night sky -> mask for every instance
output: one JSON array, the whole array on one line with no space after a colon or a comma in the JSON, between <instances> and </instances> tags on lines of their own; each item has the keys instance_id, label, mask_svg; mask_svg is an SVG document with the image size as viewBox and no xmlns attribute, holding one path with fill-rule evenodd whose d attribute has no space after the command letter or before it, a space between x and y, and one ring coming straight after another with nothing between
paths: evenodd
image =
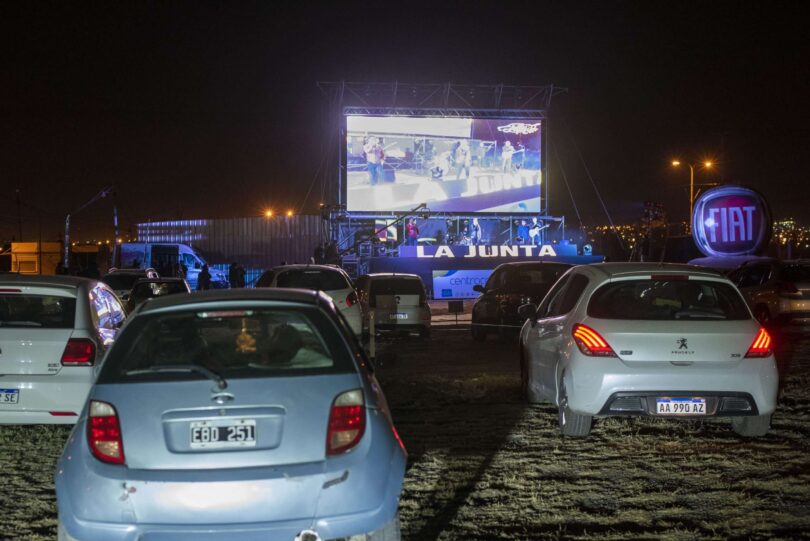
<instances>
[{"instance_id":1,"label":"night sky","mask_svg":"<svg viewBox=\"0 0 810 541\"><path fill-rule=\"evenodd\" d=\"M560 161L550 156L551 212L578 224L559 170L562 164L586 223L607 223L574 146L575 142L615 221L637 221L645 200L663 202L673 219L685 218L688 212L688 170L670 167L672 157L698 161L708 156L720 163L714 172L699 172L695 182L735 181L763 191L778 217L793 216L810 223L810 113L810 34L803 2L725 2L345 2L52 2L19 1L0 6L2 38L0 101L0 242L17 234L16 188L21 192L24 240L35 240L40 217L46 240L55 238L66 215L107 185L115 185L123 227L145 220L259 215L265 207L315 212L321 196L318 182L305 205L303 200L333 134L324 132L323 99L315 84L319 80L540 84L554 83L570 90L552 102L550 135L560 152ZM111 204L102 201L75 216L78 239L111 237Z\"/></svg>"}]
</instances>

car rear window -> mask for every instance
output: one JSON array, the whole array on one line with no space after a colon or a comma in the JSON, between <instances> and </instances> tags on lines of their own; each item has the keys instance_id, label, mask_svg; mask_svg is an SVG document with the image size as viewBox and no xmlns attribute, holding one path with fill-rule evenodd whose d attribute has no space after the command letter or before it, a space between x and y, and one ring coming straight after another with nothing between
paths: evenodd
<instances>
[{"instance_id":1,"label":"car rear window","mask_svg":"<svg viewBox=\"0 0 810 541\"><path fill-rule=\"evenodd\" d=\"M0 293L0 327L9 327L58 328L62 329L75 327L76 298L58 296L8 293Z\"/></svg>"},{"instance_id":2,"label":"car rear window","mask_svg":"<svg viewBox=\"0 0 810 541\"><path fill-rule=\"evenodd\" d=\"M110 274L103 277L102 281L115 290L130 290L138 279L145 278L145 274L141 275L137 274Z\"/></svg>"},{"instance_id":3,"label":"car rear window","mask_svg":"<svg viewBox=\"0 0 810 541\"><path fill-rule=\"evenodd\" d=\"M312 269L296 269L282 272L278 275L277 282L277 287L286 288L296 288L329 291L349 289L351 286L341 272L334 270Z\"/></svg>"},{"instance_id":4,"label":"car rear window","mask_svg":"<svg viewBox=\"0 0 810 541\"><path fill-rule=\"evenodd\" d=\"M338 373L354 370L354 366L337 329L327 316L317 309L262 308L258 309L225 308L219 310L174 312L138 316L125 328L106 360L99 378L100 383L197 379L204 377L194 372L160 372L170 367L199 365L227 379Z\"/></svg>"},{"instance_id":5,"label":"car rear window","mask_svg":"<svg viewBox=\"0 0 810 541\"><path fill-rule=\"evenodd\" d=\"M516 266L515 267L502 270L503 276L495 285L505 292L515 292L547 290L556 282L559 277L567 271L569 267L557 266L540 267Z\"/></svg>"},{"instance_id":6,"label":"car rear window","mask_svg":"<svg viewBox=\"0 0 810 541\"><path fill-rule=\"evenodd\" d=\"M182 282L173 281L171 282L153 282L139 283L135 285L131 295L137 299L145 299L179 293L187 293L188 291Z\"/></svg>"},{"instance_id":7,"label":"car rear window","mask_svg":"<svg viewBox=\"0 0 810 541\"><path fill-rule=\"evenodd\" d=\"M371 281L370 292L371 295L418 295L423 296L425 292L421 281L413 278L384 278L380 279L374 279Z\"/></svg>"},{"instance_id":8,"label":"car rear window","mask_svg":"<svg viewBox=\"0 0 810 541\"><path fill-rule=\"evenodd\" d=\"M741 320L750 319L750 314L741 296L733 286L721 282L692 280L665 280L639 279L637 280L624 280L607 284L598 289L591 297L588 307L588 315L595 318L634 320Z\"/></svg>"},{"instance_id":9,"label":"car rear window","mask_svg":"<svg viewBox=\"0 0 810 541\"><path fill-rule=\"evenodd\" d=\"M806 265L789 265L782 268L781 273L781 279L784 281L793 283L806 282L810 282L810 266Z\"/></svg>"}]
</instances>

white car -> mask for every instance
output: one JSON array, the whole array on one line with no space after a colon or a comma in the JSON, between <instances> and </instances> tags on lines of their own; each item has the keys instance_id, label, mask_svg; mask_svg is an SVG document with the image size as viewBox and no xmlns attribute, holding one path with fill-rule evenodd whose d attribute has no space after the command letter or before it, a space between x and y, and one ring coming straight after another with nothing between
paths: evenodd
<instances>
[{"instance_id":1,"label":"white car","mask_svg":"<svg viewBox=\"0 0 810 541\"><path fill-rule=\"evenodd\" d=\"M159 278L159 274L152 268L142 269L139 268L133 269L122 268L124 269L111 268L109 272L101 278L101 281L108 285L113 290L120 300L126 302L128 299L132 289L137 281L144 278L155 279Z\"/></svg>"},{"instance_id":2,"label":"white car","mask_svg":"<svg viewBox=\"0 0 810 541\"><path fill-rule=\"evenodd\" d=\"M770 418L776 407L778 374L768 334L754 318L736 287L721 274L689 265L614 263L574 267L561 277L538 306L525 305L519 310L526 319L520 334L520 361L523 390L529 403L547 401L558 406L560 430L563 435L584 436L589 433L593 417L621 415L696 418L711 416L731 417L733 430L743 436L762 436L770 429Z\"/></svg>"},{"instance_id":3,"label":"white car","mask_svg":"<svg viewBox=\"0 0 810 541\"><path fill-rule=\"evenodd\" d=\"M355 335L360 336L362 332L363 313L357 294L347 273L339 267L328 265L306 264L295 264L276 267L263 273L256 283L256 287L271 287L308 289L324 292L332 298L336 307L346 320Z\"/></svg>"},{"instance_id":4,"label":"white car","mask_svg":"<svg viewBox=\"0 0 810 541\"><path fill-rule=\"evenodd\" d=\"M94 378L94 369L114 340L125 317L125 312L113 291L104 283L82 277L4 275L0 277L0 424L73 424L78 420Z\"/></svg>"}]
</instances>

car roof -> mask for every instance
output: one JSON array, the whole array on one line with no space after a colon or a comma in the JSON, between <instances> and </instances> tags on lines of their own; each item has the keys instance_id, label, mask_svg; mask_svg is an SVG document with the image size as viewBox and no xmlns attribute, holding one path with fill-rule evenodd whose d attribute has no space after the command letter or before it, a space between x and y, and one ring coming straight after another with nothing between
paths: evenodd
<instances>
[{"instance_id":1,"label":"car roof","mask_svg":"<svg viewBox=\"0 0 810 541\"><path fill-rule=\"evenodd\" d=\"M271 268L271 270L277 272L281 272L289 270L300 270L304 269L315 270L321 270L336 271L340 272L344 270L339 267L334 265L314 264L290 264L288 265L283 265Z\"/></svg>"},{"instance_id":2,"label":"car roof","mask_svg":"<svg viewBox=\"0 0 810 541\"><path fill-rule=\"evenodd\" d=\"M374 273L366 275L370 278L394 278L417 279L421 279L419 275L414 274L398 273Z\"/></svg>"},{"instance_id":3,"label":"car roof","mask_svg":"<svg viewBox=\"0 0 810 541\"><path fill-rule=\"evenodd\" d=\"M278 301L314 305L332 303L331 298L322 293L311 290L284 288L263 288L247 289L240 288L227 290L209 290L180 295L170 295L154 298L145 304L139 313L146 313L164 309L169 309L181 306L217 302L226 302L230 303L242 301Z\"/></svg>"},{"instance_id":4,"label":"car roof","mask_svg":"<svg viewBox=\"0 0 810 541\"><path fill-rule=\"evenodd\" d=\"M156 272L154 268L148 267L150 268L114 268L110 269L106 276L117 274L146 274L149 272Z\"/></svg>"},{"instance_id":5,"label":"car roof","mask_svg":"<svg viewBox=\"0 0 810 541\"><path fill-rule=\"evenodd\" d=\"M68 288L77 288L84 285L89 287L97 283L97 280L82 277L63 275L24 275L12 273L0 275L0 284L7 284L19 286L40 286Z\"/></svg>"},{"instance_id":6,"label":"car roof","mask_svg":"<svg viewBox=\"0 0 810 541\"><path fill-rule=\"evenodd\" d=\"M585 266L610 278L614 277L631 275L658 274L686 274L713 277L725 277L722 273L708 268L685 264L669 263L649 263L627 262L613 262L609 263L598 263Z\"/></svg>"},{"instance_id":7,"label":"car roof","mask_svg":"<svg viewBox=\"0 0 810 541\"><path fill-rule=\"evenodd\" d=\"M495 270L506 268L526 266L559 266L569 268L573 266L572 264L568 263L552 261L544 261L523 261L502 263L495 268Z\"/></svg>"},{"instance_id":8,"label":"car roof","mask_svg":"<svg viewBox=\"0 0 810 541\"><path fill-rule=\"evenodd\" d=\"M155 283L178 282L182 282L186 280L179 277L163 277L153 278L145 277L137 280L135 284L148 283Z\"/></svg>"}]
</instances>

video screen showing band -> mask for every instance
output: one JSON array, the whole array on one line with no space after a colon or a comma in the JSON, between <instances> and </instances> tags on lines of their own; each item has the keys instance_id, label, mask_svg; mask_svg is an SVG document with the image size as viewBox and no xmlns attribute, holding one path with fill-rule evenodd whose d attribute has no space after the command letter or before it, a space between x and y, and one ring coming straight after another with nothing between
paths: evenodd
<instances>
[{"instance_id":1,"label":"video screen showing band","mask_svg":"<svg viewBox=\"0 0 810 541\"><path fill-rule=\"evenodd\" d=\"M431 211L460 212L541 212L541 124L539 120L490 119L347 115L347 183L347 208L351 211L406 211L425 203Z\"/></svg>"}]
</instances>

